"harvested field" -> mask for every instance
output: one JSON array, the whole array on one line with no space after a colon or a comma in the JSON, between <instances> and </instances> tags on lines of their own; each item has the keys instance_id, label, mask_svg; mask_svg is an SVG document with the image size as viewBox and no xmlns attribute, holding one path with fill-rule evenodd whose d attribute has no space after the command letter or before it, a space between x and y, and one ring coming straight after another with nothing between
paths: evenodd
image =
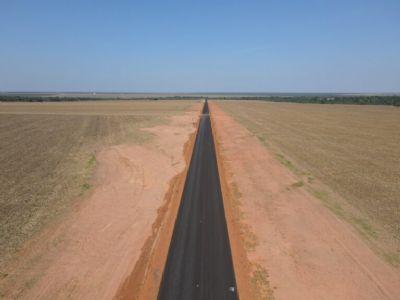
<instances>
[{"instance_id":1,"label":"harvested field","mask_svg":"<svg viewBox=\"0 0 400 300\"><path fill-rule=\"evenodd\" d=\"M400 109L395 107L378 106L330 105L258 102L257 101L222 101L217 104L244 125L266 146L273 151L280 162L296 174L302 176L303 180L298 182L299 186L312 182L314 178L319 179L366 216L347 215L341 203L330 203L329 191L321 190L314 191L316 196L325 202L335 213L351 222L367 237L373 239L384 233L379 231L380 225L399 241L400 237ZM395 253L386 258L393 263L400 263Z\"/></svg>"},{"instance_id":2,"label":"harvested field","mask_svg":"<svg viewBox=\"0 0 400 300\"><path fill-rule=\"evenodd\" d=\"M31 237L42 228L44 224L69 210L71 201L77 197L84 196L91 187L91 175L96 162L96 153L105 147L123 143L141 144L152 139L153 134L140 129L167 123L169 117L182 114L192 107L193 103L186 101L103 101L101 102L52 103L0 103L0 261L0 265L10 258L26 239Z\"/></svg>"},{"instance_id":3,"label":"harvested field","mask_svg":"<svg viewBox=\"0 0 400 300\"><path fill-rule=\"evenodd\" d=\"M235 268L235 272L239 285L239 295L247 286L252 299L397 299L400 292L400 269L395 266L398 252L390 252L396 248L388 247L377 254L375 247L370 247L372 242L359 232L364 232L348 223L348 216L365 216L360 212L355 210L345 200L305 169L300 169L299 165L279 147L268 140L268 147L251 131L222 109L226 104L212 102L210 106L223 190L225 208ZM236 103L226 103L232 110L232 114L241 115L253 104L247 103L241 107ZM263 109L264 103L256 104L255 115ZM379 236L374 238L374 246L382 246ZM253 121L245 119L244 124L251 125ZM323 196L315 191L329 192ZM272 115L275 119L279 122L279 116ZM283 139L291 136L289 131Z\"/></svg>"}]
</instances>

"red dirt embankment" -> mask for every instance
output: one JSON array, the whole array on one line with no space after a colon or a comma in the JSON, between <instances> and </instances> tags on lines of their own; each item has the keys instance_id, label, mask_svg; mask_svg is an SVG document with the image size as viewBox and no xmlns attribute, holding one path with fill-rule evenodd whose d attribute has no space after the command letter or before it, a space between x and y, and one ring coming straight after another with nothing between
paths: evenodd
<instances>
[{"instance_id":1,"label":"red dirt embankment","mask_svg":"<svg viewBox=\"0 0 400 300\"><path fill-rule=\"evenodd\" d=\"M170 183L169 189L165 195L165 203L159 210L158 218L153 225L153 234L147 238L146 242L142 249L142 253L130 275L124 281L121 285L116 295L116 299L132 300L141 299L156 299L158 294L164 268L166 261L175 223L177 216L185 182L196 137L197 131L192 132L189 139L185 145L183 154L186 164L184 170L173 178ZM194 126L197 129L199 119Z\"/></svg>"},{"instance_id":2,"label":"red dirt embankment","mask_svg":"<svg viewBox=\"0 0 400 300\"><path fill-rule=\"evenodd\" d=\"M229 231L238 282L239 294L241 287L253 298L302 299L400 299L400 272L375 254L351 226L338 218L303 187L296 186L297 178L286 168L246 129L221 110L216 103L210 103L214 133L217 143L219 163L230 198L225 200Z\"/></svg>"},{"instance_id":3,"label":"red dirt embankment","mask_svg":"<svg viewBox=\"0 0 400 300\"><path fill-rule=\"evenodd\" d=\"M87 198L76 202L74 212L65 217L63 221L48 228L33 241L29 242L19 254L19 259L7 267L6 272L9 275L1 280L1 295L6 298L31 299L109 299L115 297L117 293L122 297L123 283L136 275L143 277L148 270L147 266L156 240L164 241L165 254L169 246L159 234L166 212L169 208L172 196L179 193L187 163L182 154L185 142L194 134L198 110L179 116L173 116L169 124L146 129L156 135L152 142L143 145L125 144L105 148L96 155L97 164L93 190ZM135 296L142 282L138 285L134 284L130 294ZM186 146L186 156L190 141Z\"/></svg>"}]
</instances>

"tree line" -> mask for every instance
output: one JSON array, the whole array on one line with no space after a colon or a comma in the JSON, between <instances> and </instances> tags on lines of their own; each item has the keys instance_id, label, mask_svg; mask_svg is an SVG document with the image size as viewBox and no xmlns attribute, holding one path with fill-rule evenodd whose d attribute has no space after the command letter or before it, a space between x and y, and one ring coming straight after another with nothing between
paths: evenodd
<instances>
[{"instance_id":1,"label":"tree line","mask_svg":"<svg viewBox=\"0 0 400 300\"><path fill-rule=\"evenodd\" d=\"M400 96L395 95L391 96L381 95L371 96L359 95L357 96L254 96L232 97L217 97L219 98L210 97L210 99L241 100L254 100L278 102L310 103L325 104L345 104L368 105L385 105L400 106ZM75 101L89 101L122 100L142 100L144 99L132 98L125 98L117 97L113 98L95 97L77 97L39 96L4 95L0 95L0 102L46 102ZM197 96L168 96L164 97L157 97L143 98L146 100L195 100L202 99L205 97Z\"/></svg>"},{"instance_id":2,"label":"tree line","mask_svg":"<svg viewBox=\"0 0 400 300\"><path fill-rule=\"evenodd\" d=\"M203 99L199 96L172 96L160 97L138 98L114 97L107 98L103 97L72 97L64 96L60 97L56 96L32 96L0 95L0 102L63 102L63 101L67 102L88 101L98 101L121 100L133 101L138 100L190 100Z\"/></svg>"},{"instance_id":3,"label":"tree line","mask_svg":"<svg viewBox=\"0 0 400 300\"><path fill-rule=\"evenodd\" d=\"M366 105L385 105L400 106L400 96L333 96L329 97L313 96L301 96L283 97L285 96L278 97L246 97L224 98L218 98L221 99L250 100L256 100L278 102L308 103L325 104L343 104Z\"/></svg>"}]
</instances>

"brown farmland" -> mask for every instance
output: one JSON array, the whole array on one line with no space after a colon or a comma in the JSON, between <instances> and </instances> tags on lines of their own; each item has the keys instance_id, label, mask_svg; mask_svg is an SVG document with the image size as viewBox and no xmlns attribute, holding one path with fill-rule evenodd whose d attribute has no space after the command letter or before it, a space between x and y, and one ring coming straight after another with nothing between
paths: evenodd
<instances>
[{"instance_id":1,"label":"brown farmland","mask_svg":"<svg viewBox=\"0 0 400 300\"><path fill-rule=\"evenodd\" d=\"M157 216L157 211L162 205L169 181L183 169L185 164L182 154L184 144L193 131L199 107L197 103L186 101L95 101L91 102L57 103L0 103L0 273L0 297L69 297L73 295L91 297L106 292L110 295L117 289L133 266ZM87 272L94 272L91 281L81 285L87 276ZM107 265L101 262L104 256L109 256ZM104 231L101 235L95 234L102 226ZM100 283L106 278L109 282L108 286ZM65 263L69 264L68 271L64 269ZM110 257L112 250L116 254Z\"/></svg>"},{"instance_id":2,"label":"brown farmland","mask_svg":"<svg viewBox=\"0 0 400 300\"><path fill-rule=\"evenodd\" d=\"M301 162L300 157L311 164L314 157L318 168L329 178L329 169L322 168L330 163L320 159L321 147L326 153L321 154L340 162L336 157L340 155L326 145L346 133L346 121L360 122L360 118L346 116L346 109L380 111L378 106L372 108L356 107L277 104L261 102L210 102L212 117L224 193L224 202L237 277L242 286L250 286L251 299L351 299L397 299L400 292L400 270L398 266L398 241L363 210L356 208L340 195L337 189L311 168ZM347 146L354 150L354 142L350 139ZM312 152L314 156L307 161L307 152ZM353 132L352 137L361 136ZM353 164L353 172L358 169ZM372 148L377 145L368 143ZM334 128L344 128L339 131ZM344 120L336 121L340 117Z\"/></svg>"},{"instance_id":3,"label":"brown farmland","mask_svg":"<svg viewBox=\"0 0 400 300\"><path fill-rule=\"evenodd\" d=\"M0 297L24 299L39 298L57 299L74 298L96 299L125 298L156 298L194 142L196 125L201 107L198 102L180 101L94 101L66 103L0 103ZM226 217L239 295L246 299L323 299L396 299L400 291L399 246L400 146L400 110L392 107L296 104L249 101L211 101L210 108Z\"/></svg>"},{"instance_id":4,"label":"brown farmland","mask_svg":"<svg viewBox=\"0 0 400 300\"><path fill-rule=\"evenodd\" d=\"M321 180L355 207L366 214L366 218L359 217L351 220L367 235L373 238L379 235L367 219L386 228L396 239L400 239L400 112L397 107L381 106L327 105L261 102L253 101L226 101L219 103L221 107L244 125L268 147L274 151L278 160L297 174L304 175L305 179L301 184L312 182L314 177ZM330 197L326 191L316 191L316 195L323 200ZM344 214L339 203L334 203L334 210L339 214Z\"/></svg>"}]
</instances>

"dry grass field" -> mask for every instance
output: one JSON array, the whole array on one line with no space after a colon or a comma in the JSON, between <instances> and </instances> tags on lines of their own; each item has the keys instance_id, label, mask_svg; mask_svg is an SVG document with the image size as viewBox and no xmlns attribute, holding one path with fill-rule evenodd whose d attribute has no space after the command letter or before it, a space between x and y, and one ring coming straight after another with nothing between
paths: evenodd
<instances>
[{"instance_id":1,"label":"dry grass field","mask_svg":"<svg viewBox=\"0 0 400 300\"><path fill-rule=\"evenodd\" d=\"M388 106L365 106L276 103L256 101L222 101L217 104L243 124L269 148L273 151L280 162L304 179L298 182L298 186L309 185L316 177L363 214L360 215L348 214L341 203L331 202L329 192L322 190L314 190L314 194L323 201L338 215L349 221L368 237L375 240L381 233L374 225L384 228L383 232L388 232L398 240L400 235L400 109ZM395 254L386 258L394 263L400 256Z\"/></svg>"},{"instance_id":2,"label":"dry grass field","mask_svg":"<svg viewBox=\"0 0 400 300\"><path fill-rule=\"evenodd\" d=\"M187 101L94 101L92 102L60 103L0 103L0 255L0 262L7 260L24 241L32 236L47 222L68 210L72 200L84 194L91 187L90 174L96 163L96 152L103 147L115 144L131 142L142 143L151 138L151 134L140 129L168 121L166 117L182 113L193 105Z\"/></svg>"}]
</instances>

